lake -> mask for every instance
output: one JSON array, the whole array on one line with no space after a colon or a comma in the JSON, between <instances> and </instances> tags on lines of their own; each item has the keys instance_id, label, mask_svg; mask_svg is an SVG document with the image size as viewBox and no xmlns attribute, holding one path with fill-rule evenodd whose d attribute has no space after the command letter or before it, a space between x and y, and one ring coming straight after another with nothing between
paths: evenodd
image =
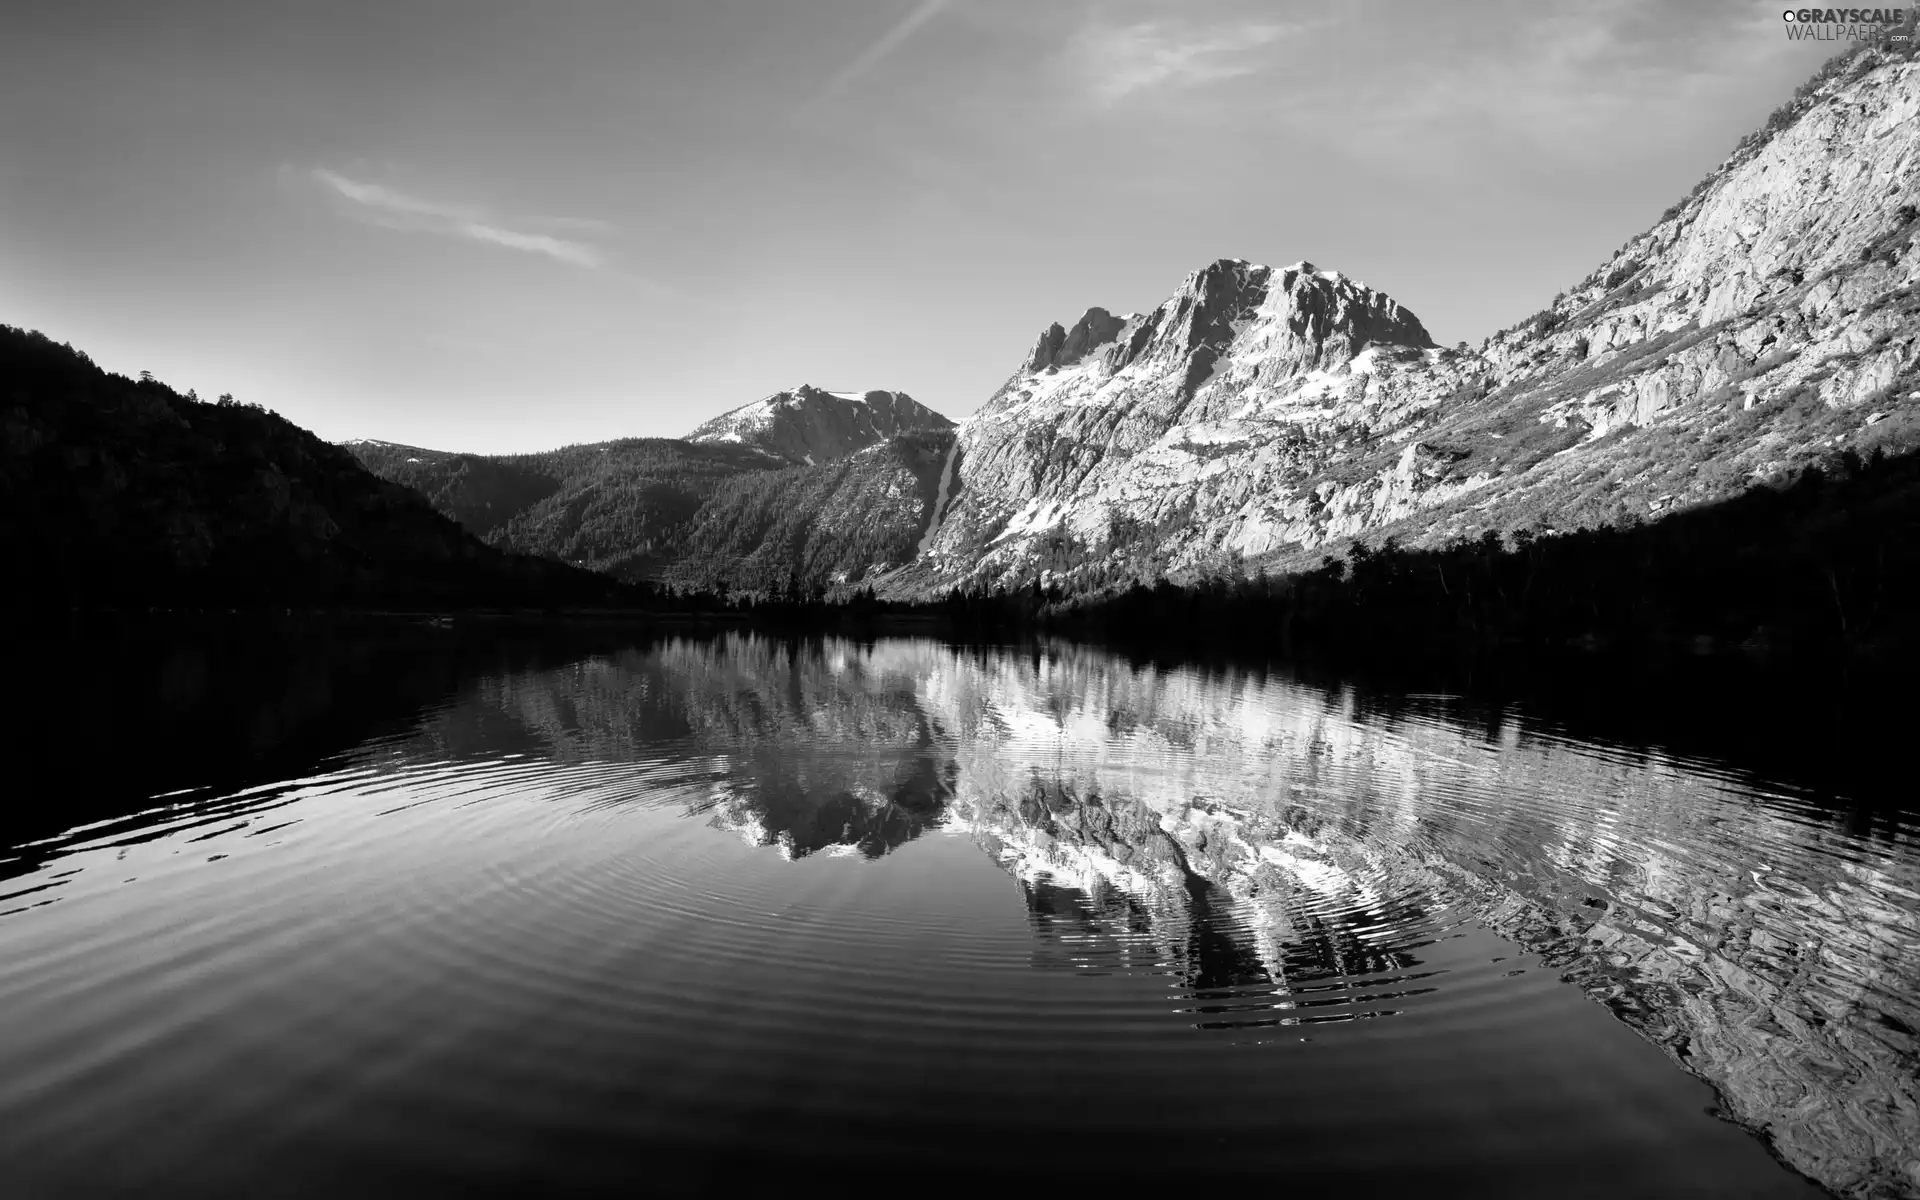
<instances>
[{"instance_id":1,"label":"lake","mask_svg":"<svg viewBox=\"0 0 1920 1200\"><path fill-rule=\"evenodd\" d=\"M1920 819L1904 790L1849 797L1735 761L1595 736L1522 704L1303 681L1278 668L1157 665L1069 644L962 649L925 639L493 634L457 629L101 637L19 649L10 755L18 773L0 832L0 1179L7 1196L459 1194L621 1189L674 1193L828 1184L844 1192L979 1186L1312 1186L1363 1194L1794 1196L1920 1194L1915 1031L1920 1021Z\"/></svg>"}]
</instances>

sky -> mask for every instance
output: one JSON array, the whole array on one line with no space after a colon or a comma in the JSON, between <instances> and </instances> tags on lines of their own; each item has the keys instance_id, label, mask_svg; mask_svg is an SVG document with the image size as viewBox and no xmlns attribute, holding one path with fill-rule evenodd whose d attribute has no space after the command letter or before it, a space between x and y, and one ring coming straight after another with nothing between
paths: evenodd
<instances>
[{"instance_id":1,"label":"sky","mask_svg":"<svg viewBox=\"0 0 1920 1200\"><path fill-rule=\"evenodd\" d=\"M1312 263L1356 277L1414 310L1440 342L1475 341L1538 310L1681 197L1835 48L1785 38L1778 7L1740 0L1653 3L1214 0L381 0L65 3L10 10L0 42L0 322L40 330L126 375L148 370L178 389L260 403L334 441L360 437L496 454L625 436L680 436L708 417L794 385L903 391L957 420L990 397L1050 321L1069 324L1089 306L1143 312L1216 258Z\"/></svg>"}]
</instances>

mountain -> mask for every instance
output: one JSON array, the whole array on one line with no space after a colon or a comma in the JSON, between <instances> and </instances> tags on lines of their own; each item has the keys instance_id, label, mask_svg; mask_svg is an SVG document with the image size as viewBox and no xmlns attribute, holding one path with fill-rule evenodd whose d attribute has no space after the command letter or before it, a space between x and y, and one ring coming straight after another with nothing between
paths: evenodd
<instances>
[{"instance_id":1,"label":"mountain","mask_svg":"<svg viewBox=\"0 0 1920 1200\"><path fill-rule=\"evenodd\" d=\"M354 451L384 476L411 484L492 543L636 578L767 588L861 583L897 599L1042 583L1093 593L1135 582L1313 568L1331 551L1368 539L1416 548L1627 527L1795 478L1810 467L1920 448L1920 253L1920 74L1910 46L1868 48L1832 61L1684 199L1537 314L1473 346L1438 347L1416 315L1380 290L1308 261L1277 268L1226 258L1194 272L1153 312L1117 316L1099 307L1042 331L1007 382L959 427L898 393L792 388L709 421L683 441L648 439L491 460L361 443Z\"/></svg>"},{"instance_id":2,"label":"mountain","mask_svg":"<svg viewBox=\"0 0 1920 1200\"><path fill-rule=\"evenodd\" d=\"M834 461L799 466L734 443L645 439L524 456L522 460L551 472L556 490L498 527L488 540L507 549L544 555L614 574L617 578L762 592L813 588L860 578L871 565L910 561L927 526L951 434L923 433L898 436Z\"/></svg>"},{"instance_id":3,"label":"mountain","mask_svg":"<svg viewBox=\"0 0 1920 1200\"><path fill-rule=\"evenodd\" d=\"M678 439L625 439L515 456L482 456L371 442L350 443L348 447L368 468L385 478L420 489L438 510L498 547L560 560L629 579L646 578L670 551L675 538L720 481L739 474L780 469L786 461L733 443L695 444Z\"/></svg>"},{"instance_id":4,"label":"mountain","mask_svg":"<svg viewBox=\"0 0 1920 1200\"><path fill-rule=\"evenodd\" d=\"M735 476L717 486L674 545L674 560L660 572L661 579L714 589L723 583L755 592L793 592L860 583L870 574L911 562L919 552L937 502L941 477L954 440L950 431L935 430L898 435L836 461Z\"/></svg>"},{"instance_id":5,"label":"mountain","mask_svg":"<svg viewBox=\"0 0 1920 1200\"><path fill-rule=\"evenodd\" d=\"M1832 63L1657 223L1537 314L1474 348L1437 348L1416 317L1381 292L1307 262L1279 269L1226 259L1196 271L1152 314L1117 317L1094 307L1069 329L1050 325L1007 383L959 429L951 491L925 556L883 580L883 590L910 596L962 584L1099 586L1116 578L1188 577L1240 566L1311 566L1331 542L1388 536L1415 547L1522 529L1543 533L1627 523L1724 498L1842 452L1901 451L1916 446L1920 255L1914 250L1920 190L1920 70L1905 51L1870 49Z\"/></svg>"},{"instance_id":6,"label":"mountain","mask_svg":"<svg viewBox=\"0 0 1920 1200\"><path fill-rule=\"evenodd\" d=\"M933 567L941 574L1016 579L1061 539L1092 553L1121 554L1155 531L1189 538L1222 507L1215 491L1239 501L1261 489L1266 476L1309 469L1317 453L1354 438L1363 415L1348 400L1349 382L1438 362L1431 339L1417 318L1380 292L1307 262L1280 269L1223 259L1189 276L1177 293L1151 313L1118 318L1092 308L1069 331L1056 324L1044 331L1016 374L961 428L951 500L929 549Z\"/></svg>"},{"instance_id":7,"label":"mountain","mask_svg":"<svg viewBox=\"0 0 1920 1200\"><path fill-rule=\"evenodd\" d=\"M469 454L449 453L392 443L362 439L343 443L361 462L383 478L421 492L435 508L477 535L485 536L520 511L546 498L558 488L555 478L521 461Z\"/></svg>"},{"instance_id":8,"label":"mountain","mask_svg":"<svg viewBox=\"0 0 1920 1200\"><path fill-rule=\"evenodd\" d=\"M876 390L862 393L834 393L804 384L730 411L699 426L685 440L697 443L732 443L763 451L794 463L814 464L839 459L899 435L950 429L954 423L902 393Z\"/></svg>"},{"instance_id":9,"label":"mountain","mask_svg":"<svg viewBox=\"0 0 1920 1200\"><path fill-rule=\"evenodd\" d=\"M833 393L803 385L731 411L700 426L686 439L630 439L513 456L459 454L373 441L346 444L371 471L421 491L442 512L497 546L588 567L628 581L661 580L681 585L788 593L856 582L870 571L905 564L915 556L928 524L952 441L952 422L897 392Z\"/></svg>"},{"instance_id":10,"label":"mountain","mask_svg":"<svg viewBox=\"0 0 1920 1200\"><path fill-rule=\"evenodd\" d=\"M349 453L262 409L229 402L205 403L143 376L138 382L99 369L86 356L35 333L0 325L0 376L7 388L0 416L0 556L10 567L6 603L15 606L377 605L446 607L624 603L632 594L604 577L487 546L436 511L416 492L372 475Z\"/></svg>"}]
</instances>

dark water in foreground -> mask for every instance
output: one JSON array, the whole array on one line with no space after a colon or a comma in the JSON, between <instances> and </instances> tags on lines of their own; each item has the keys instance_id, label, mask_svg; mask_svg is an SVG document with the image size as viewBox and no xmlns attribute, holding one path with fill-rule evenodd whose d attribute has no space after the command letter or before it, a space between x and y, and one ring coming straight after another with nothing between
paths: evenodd
<instances>
[{"instance_id":1,"label":"dark water in foreground","mask_svg":"<svg viewBox=\"0 0 1920 1200\"><path fill-rule=\"evenodd\" d=\"M1772 1156L1857 1195L1920 1192L1914 1032L1920 1025L1920 846L1913 807L1880 796L1871 819L1729 765L1587 741L1517 709L1488 711L1454 696L1375 698L1258 672L1140 667L1089 648L969 652L920 641L789 643L740 635L622 647L516 646L429 653L363 637L265 654L224 643L152 651L114 676L111 655L46 657L15 694L97 702L24 719L9 758L31 765L0 826L0 1192L8 1196L462 1194L610 1187L662 1191L829 1184L839 1191L1222 1182L1416 1194L1810 1196L1819 1192Z\"/></svg>"}]
</instances>

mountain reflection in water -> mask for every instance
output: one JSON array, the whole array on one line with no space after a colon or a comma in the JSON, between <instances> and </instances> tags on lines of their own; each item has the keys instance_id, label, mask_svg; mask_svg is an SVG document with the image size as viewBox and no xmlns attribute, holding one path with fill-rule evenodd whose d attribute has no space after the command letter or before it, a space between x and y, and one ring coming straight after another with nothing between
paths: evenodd
<instances>
[{"instance_id":1,"label":"mountain reflection in water","mask_svg":"<svg viewBox=\"0 0 1920 1200\"><path fill-rule=\"evenodd\" d=\"M1790 1164L1837 1190L1863 1195L1920 1193L1914 1031L1920 1024L1920 855L1909 810L1862 836L1808 798L1719 766L1590 743L1445 698L1406 698L1388 710L1261 672L1141 667L1094 649L960 650L924 641L791 642L737 634L465 674L408 722L291 774L180 795L0 853L0 1154L61 1193L179 1183L241 1195L310 1153L316 1193L366 1172L429 1189L481 1172L525 1186L633 1177L632 1147L658 1148L651 1184L732 1187L749 1164L910 1160L959 1169L1309 1177L1533 1195L1551 1173L1555 1191L1804 1194L1741 1133L1701 1114L1709 1101L1621 1022L1701 1077Z\"/></svg>"}]
</instances>

